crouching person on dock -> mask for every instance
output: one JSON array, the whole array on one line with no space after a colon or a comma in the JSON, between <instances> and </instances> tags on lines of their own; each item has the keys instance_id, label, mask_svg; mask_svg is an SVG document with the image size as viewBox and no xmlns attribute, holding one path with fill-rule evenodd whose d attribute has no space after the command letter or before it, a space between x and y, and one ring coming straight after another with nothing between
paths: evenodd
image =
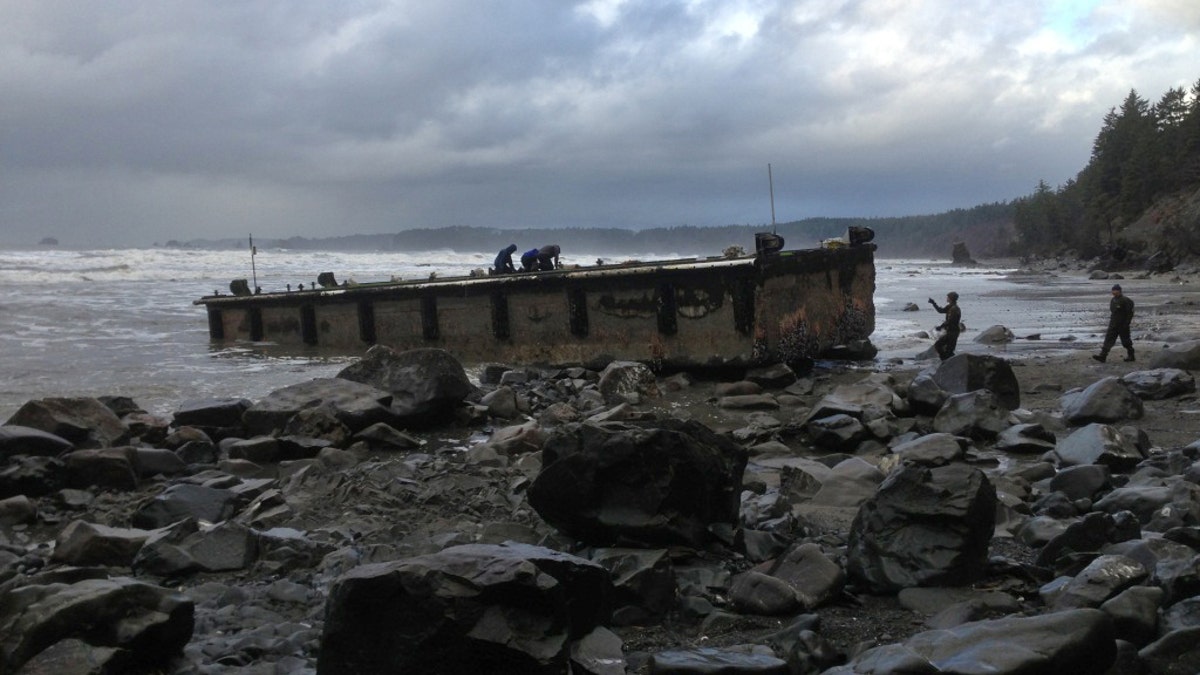
<instances>
[{"instance_id":1,"label":"crouching person on dock","mask_svg":"<svg viewBox=\"0 0 1200 675\"><path fill-rule=\"evenodd\" d=\"M559 257L561 249L558 245L549 245L539 248L537 254L538 270L548 271L561 268L561 264Z\"/></svg>"},{"instance_id":2,"label":"crouching person on dock","mask_svg":"<svg viewBox=\"0 0 1200 675\"><path fill-rule=\"evenodd\" d=\"M517 248L516 244L512 244L500 251L495 259L493 267L493 274L508 274L515 273L515 267L511 256L516 252Z\"/></svg>"},{"instance_id":3,"label":"crouching person on dock","mask_svg":"<svg viewBox=\"0 0 1200 675\"><path fill-rule=\"evenodd\" d=\"M958 296L957 292L949 292L946 297L946 307L941 307L930 297L928 301L938 313L947 315L945 321L935 328L945 331L937 340L934 345L935 350L943 361L954 355L961 328L961 310L957 304Z\"/></svg>"},{"instance_id":4,"label":"crouching person on dock","mask_svg":"<svg viewBox=\"0 0 1200 675\"><path fill-rule=\"evenodd\" d=\"M522 266L522 270L526 272L536 271L538 268L538 253L539 249L531 249L523 253L520 260Z\"/></svg>"}]
</instances>

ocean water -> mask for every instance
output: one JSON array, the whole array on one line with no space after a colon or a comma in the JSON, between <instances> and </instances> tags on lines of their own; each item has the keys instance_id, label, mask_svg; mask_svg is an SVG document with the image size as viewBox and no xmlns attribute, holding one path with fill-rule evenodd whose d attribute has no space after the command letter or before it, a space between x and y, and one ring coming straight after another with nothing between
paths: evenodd
<instances>
[{"instance_id":1,"label":"ocean water","mask_svg":"<svg viewBox=\"0 0 1200 675\"><path fill-rule=\"evenodd\" d=\"M360 253L259 250L252 263L249 251L156 249L78 250L0 250L0 422L30 399L58 396L128 395L150 412L167 414L185 400L208 397L258 398L275 389L313 378L334 375L354 357L315 353L285 355L253 345L213 345L209 343L205 310L192 301L217 290L227 292L230 279L255 277L265 291L314 282L319 272L332 271L338 280L377 281L398 277L409 279L459 275L489 266L495 254L436 251L413 253ZM911 356L928 347L932 340L915 336L941 322L925 303L927 296L942 302L948 290L959 292L969 330L1001 323L1019 333L1044 332L1047 340L1069 332L1095 333L1103 322L1106 298L1065 306L1060 296L1015 300L1023 291L1021 282L1006 279L1011 266L959 268L929 261L877 260L877 329L871 340L881 349L880 359ZM593 251L563 256L564 263L590 264L598 258L622 260L627 257ZM641 256L645 259L667 259L680 256L667 252ZM903 312L908 302L919 302L922 312ZM972 330L959 341L967 351Z\"/></svg>"}]
</instances>

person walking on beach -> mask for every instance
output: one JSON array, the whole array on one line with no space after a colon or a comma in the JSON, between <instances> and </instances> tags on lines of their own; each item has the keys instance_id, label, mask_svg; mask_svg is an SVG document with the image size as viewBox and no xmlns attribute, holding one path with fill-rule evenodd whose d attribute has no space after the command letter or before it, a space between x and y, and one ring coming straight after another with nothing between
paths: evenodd
<instances>
[{"instance_id":1,"label":"person walking on beach","mask_svg":"<svg viewBox=\"0 0 1200 675\"><path fill-rule=\"evenodd\" d=\"M1123 348L1128 352L1124 361L1129 362L1135 361L1135 354L1133 345L1130 335L1130 327L1134 312L1134 302L1124 294L1120 285L1116 284L1111 287L1110 316L1107 329L1100 353L1091 357L1101 363L1105 362L1109 352L1119 337Z\"/></svg>"},{"instance_id":2,"label":"person walking on beach","mask_svg":"<svg viewBox=\"0 0 1200 675\"><path fill-rule=\"evenodd\" d=\"M514 243L500 251L495 259L493 269L493 273L498 275L515 273L515 268L513 263L512 256L516 251L517 247Z\"/></svg>"},{"instance_id":3,"label":"person walking on beach","mask_svg":"<svg viewBox=\"0 0 1200 675\"><path fill-rule=\"evenodd\" d=\"M935 341L934 348L940 359L944 361L954 355L961 328L961 310L957 304L958 296L957 292L949 292L946 297L946 307L941 307L930 297L928 301L938 313L947 315L945 321L935 328L938 330L944 330L943 334Z\"/></svg>"}]
</instances>

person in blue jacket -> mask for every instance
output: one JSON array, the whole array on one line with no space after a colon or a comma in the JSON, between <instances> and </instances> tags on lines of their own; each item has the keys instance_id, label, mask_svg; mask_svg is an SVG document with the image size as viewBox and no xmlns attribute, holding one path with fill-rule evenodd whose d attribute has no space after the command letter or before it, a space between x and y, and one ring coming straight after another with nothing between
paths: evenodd
<instances>
[{"instance_id":1,"label":"person in blue jacket","mask_svg":"<svg viewBox=\"0 0 1200 675\"><path fill-rule=\"evenodd\" d=\"M499 252L495 259L493 267L493 274L508 274L515 273L515 267L511 256L516 252L517 247L514 243Z\"/></svg>"},{"instance_id":2,"label":"person in blue jacket","mask_svg":"<svg viewBox=\"0 0 1200 675\"><path fill-rule=\"evenodd\" d=\"M520 259L523 271L529 272L538 270L538 257L539 249L535 248L523 253Z\"/></svg>"}]
</instances>

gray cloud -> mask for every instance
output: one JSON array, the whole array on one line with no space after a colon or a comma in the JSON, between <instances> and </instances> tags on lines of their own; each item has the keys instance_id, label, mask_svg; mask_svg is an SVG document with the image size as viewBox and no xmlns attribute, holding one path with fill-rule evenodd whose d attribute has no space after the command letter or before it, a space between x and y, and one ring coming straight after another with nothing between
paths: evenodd
<instances>
[{"instance_id":1,"label":"gray cloud","mask_svg":"<svg viewBox=\"0 0 1200 675\"><path fill-rule=\"evenodd\" d=\"M1017 0L890 3L843 0L631 0L475 2L355 1L200 2L0 0L0 244L22 245L51 234L72 245L141 244L191 237L322 235L462 224L499 227L708 225L769 222L765 165L773 164L778 218L927 213L1026 195L1040 179L1060 184L1084 166L1104 114L1133 87L1152 101L1168 88L1193 83L1200 11L1180 0L1065 0L1038 8Z\"/></svg>"}]
</instances>

